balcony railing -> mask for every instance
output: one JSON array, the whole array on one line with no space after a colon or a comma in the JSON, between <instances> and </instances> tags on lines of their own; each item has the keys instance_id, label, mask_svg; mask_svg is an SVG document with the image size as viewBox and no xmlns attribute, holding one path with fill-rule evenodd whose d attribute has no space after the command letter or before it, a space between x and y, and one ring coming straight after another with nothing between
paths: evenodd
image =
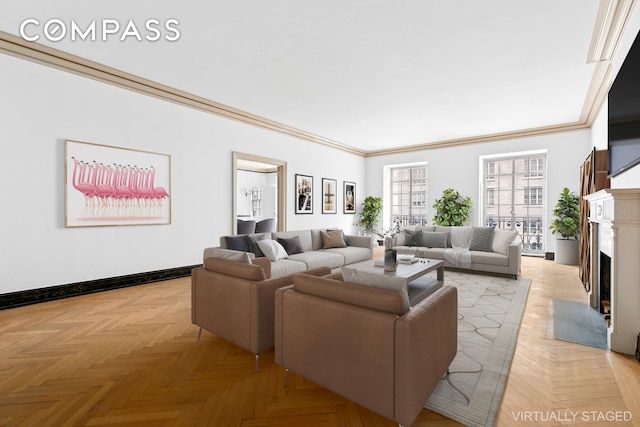
<instances>
[{"instance_id":1,"label":"balcony railing","mask_svg":"<svg viewBox=\"0 0 640 427\"><path fill-rule=\"evenodd\" d=\"M538 254L544 253L544 246L542 226L542 217L500 217L490 217L485 220L485 226L496 226L503 229L512 229L516 231L522 240L523 244L523 253Z\"/></svg>"}]
</instances>

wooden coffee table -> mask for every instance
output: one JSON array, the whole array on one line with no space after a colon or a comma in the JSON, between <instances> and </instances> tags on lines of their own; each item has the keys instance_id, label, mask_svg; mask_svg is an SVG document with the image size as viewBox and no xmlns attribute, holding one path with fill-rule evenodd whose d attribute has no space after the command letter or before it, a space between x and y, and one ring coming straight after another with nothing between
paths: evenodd
<instances>
[{"instance_id":1,"label":"wooden coffee table","mask_svg":"<svg viewBox=\"0 0 640 427\"><path fill-rule=\"evenodd\" d=\"M424 258L419 258L417 262L410 264L398 263L396 271L385 271L383 266L376 266L374 259L348 265L348 267L361 271L393 277L401 277L407 279L407 284L426 274L437 269L437 281L444 283L444 262L440 260Z\"/></svg>"}]
</instances>

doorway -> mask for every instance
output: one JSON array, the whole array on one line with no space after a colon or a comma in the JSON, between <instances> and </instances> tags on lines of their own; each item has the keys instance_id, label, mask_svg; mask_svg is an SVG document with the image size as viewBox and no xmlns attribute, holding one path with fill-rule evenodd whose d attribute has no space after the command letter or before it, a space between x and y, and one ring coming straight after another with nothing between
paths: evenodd
<instances>
[{"instance_id":1,"label":"doorway","mask_svg":"<svg viewBox=\"0 0 640 427\"><path fill-rule=\"evenodd\" d=\"M232 226L233 234L237 234L238 228L238 220L253 220L258 221L271 218L275 220L275 231L284 231L286 227L286 162L279 160L243 153L233 152L232 209Z\"/></svg>"}]
</instances>

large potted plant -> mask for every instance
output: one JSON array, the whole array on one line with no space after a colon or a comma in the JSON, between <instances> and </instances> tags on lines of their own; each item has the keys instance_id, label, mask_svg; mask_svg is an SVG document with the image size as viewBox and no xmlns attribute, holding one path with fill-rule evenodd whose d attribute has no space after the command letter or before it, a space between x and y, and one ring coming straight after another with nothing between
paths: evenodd
<instances>
[{"instance_id":1,"label":"large potted plant","mask_svg":"<svg viewBox=\"0 0 640 427\"><path fill-rule=\"evenodd\" d=\"M579 242L577 238L579 233L580 210L579 197L565 187L560 194L553 212L554 218L549 228L553 234L559 233L562 238L556 240L556 252L554 258L557 263L569 265L577 265L579 260Z\"/></svg>"},{"instance_id":2,"label":"large potted plant","mask_svg":"<svg viewBox=\"0 0 640 427\"><path fill-rule=\"evenodd\" d=\"M461 196L459 192L452 189L452 187L444 190L442 197L440 199L436 199L433 207L435 210L435 215L432 222L436 225L445 226L461 226L469 221L472 202L469 196L465 197Z\"/></svg>"},{"instance_id":3,"label":"large potted plant","mask_svg":"<svg viewBox=\"0 0 640 427\"><path fill-rule=\"evenodd\" d=\"M362 207L360 211L360 218L359 225L363 226L366 232L371 235L376 225L379 221L382 208L382 198L380 197L367 196L364 200Z\"/></svg>"}]
</instances>

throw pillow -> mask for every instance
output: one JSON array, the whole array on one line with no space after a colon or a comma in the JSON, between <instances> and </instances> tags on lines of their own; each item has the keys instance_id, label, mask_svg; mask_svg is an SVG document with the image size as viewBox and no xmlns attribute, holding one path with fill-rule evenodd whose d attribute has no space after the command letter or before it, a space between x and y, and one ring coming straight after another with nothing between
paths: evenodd
<instances>
[{"instance_id":1,"label":"throw pillow","mask_svg":"<svg viewBox=\"0 0 640 427\"><path fill-rule=\"evenodd\" d=\"M264 239L264 235L256 235L254 236L246 236L246 240L248 244L249 248L249 251L255 254L255 257L262 257L266 256L264 254L258 245L257 242Z\"/></svg>"},{"instance_id":2,"label":"throw pillow","mask_svg":"<svg viewBox=\"0 0 640 427\"><path fill-rule=\"evenodd\" d=\"M410 230L406 229L404 230L405 236L405 240L404 245L409 247L414 246L419 246L422 244L421 239L422 231L420 230Z\"/></svg>"},{"instance_id":3,"label":"throw pillow","mask_svg":"<svg viewBox=\"0 0 640 427\"><path fill-rule=\"evenodd\" d=\"M493 237L495 229L494 227L479 227L473 226L472 230L472 234L471 241L469 249L473 251L479 251L492 252Z\"/></svg>"},{"instance_id":4,"label":"throw pillow","mask_svg":"<svg viewBox=\"0 0 640 427\"><path fill-rule=\"evenodd\" d=\"M320 233L323 243L323 249L336 248L342 248L347 246L344 239L344 235L342 230L330 230L325 232L321 230Z\"/></svg>"},{"instance_id":5,"label":"throw pillow","mask_svg":"<svg viewBox=\"0 0 640 427\"><path fill-rule=\"evenodd\" d=\"M227 236L225 237L227 249L235 250L239 251L248 252L249 250L249 246L247 240L245 236Z\"/></svg>"},{"instance_id":6,"label":"throw pillow","mask_svg":"<svg viewBox=\"0 0 640 427\"><path fill-rule=\"evenodd\" d=\"M289 256L290 255L304 252L299 236L295 236L290 238L277 238L277 242L280 243Z\"/></svg>"},{"instance_id":7,"label":"throw pillow","mask_svg":"<svg viewBox=\"0 0 640 427\"><path fill-rule=\"evenodd\" d=\"M422 246L430 248L447 248L447 241L448 233L444 232L428 232L422 231Z\"/></svg>"},{"instance_id":8,"label":"throw pillow","mask_svg":"<svg viewBox=\"0 0 640 427\"><path fill-rule=\"evenodd\" d=\"M388 276L383 274L366 272L343 266L341 269L343 278L345 282L353 283L363 285L392 290L399 292L402 300L403 306L405 312L409 311L410 307L407 286L406 278L392 276Z\"/></svg>"},{"instance_id":9,"label":"throw pillow","mask_svg":"<svg viewBox=\"0 0 640 427\"><path fill-rule=\"evenodd\" d=\"M280 259L284 259L288 257L287 253L280 243L276 241L269 239L258 240L257 243L264 255L274 262Z\"/></svg>"},{"instance_id":10,"label":"throw pillow","mask_svg":"<svg viewBox=\"0 0 640 427\"><path fill-rule=\"evenodd\" d=\"M508 248L511 243L517 236L517 232L514 230L496 229L494 233L492 247L493 252L500 253L506 256L508 252Z\"/></svg>"},{"instance_id":11,"label":"throw pillow","mask_svg":"<svg viewBox=\"0 0 640 427\"><path fill-rule=\"evenodd\" d=\"M216 258L243 263L250 264L252 263L250 254L247 252L241 252L233 250L221 248L214 248L211 253L213 258Z\"/></svg>"}]
</instances>

